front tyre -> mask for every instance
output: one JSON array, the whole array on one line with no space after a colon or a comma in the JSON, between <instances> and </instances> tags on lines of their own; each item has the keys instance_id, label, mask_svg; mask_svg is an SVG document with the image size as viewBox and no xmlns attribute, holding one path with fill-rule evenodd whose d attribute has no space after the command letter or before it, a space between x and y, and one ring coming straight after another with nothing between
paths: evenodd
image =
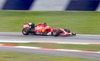
<instances>
[{"instance_id":1,"label":"front tyre","mask_svg":"<svg viewBox=\"0 0 100 61\"><path fill-rule=\"evenodd\" d=\"M70 30L68 29L64 29L64 31L65 31L69 33L70 33Z\"/></svg>"},{"instance_id":2,"label":"front tyre","mask_svg":"<svg viewBox=\"0 0 100 61\"><path fill-rule=\"evenodd\" d=\"M76 34L77 33L72 33L72 36L75 36Z\"/></svg>"},{"instance_id":3,"label":"front tyre","mask_svg":"<svg viewBox=\"0 0 100 61\"><path fill-rule=\"evenodd\" d=\"M25 35L29 35L30 29L29 28L25 28L22 30L22 34Z\"/></svg>"},{"instance_id":4,"label":"front tyre","mask_svg":"<svg viewBox=\"0 0 100 61\"><path fill-rule=\"evenodd\" d=\"M60 32L59 30L54 30L52 33L53 36L59 36Z\"/></svg>"}]
</instances>

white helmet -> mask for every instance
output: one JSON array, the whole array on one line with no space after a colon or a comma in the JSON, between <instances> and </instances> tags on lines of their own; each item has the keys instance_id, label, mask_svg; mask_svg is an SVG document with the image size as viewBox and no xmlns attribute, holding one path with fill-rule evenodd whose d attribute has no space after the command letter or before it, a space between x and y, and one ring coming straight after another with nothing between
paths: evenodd
<instances>
[{"instance_id":1,"label":"white helmet","mask_svg":"<svg viewBox=\"0 0 100 61\"><path fill-rule=\"evenodd\" d=\"M34 25L32 26L36 25L33 23L29 23L29 25Z\"/></svg>"},{"instance_id":2,"label":"white helmet","mask_svg":"<svg viewBox=\"0 0 100 61\"><path fill-rule=\"evenodd\" d=\"M32 23L29 23L30 26Z\"/></svg>"},{"instance_id":3,"label":"white helmet","mask_svg":"<svg viewBox=\"0 0 100 61\"><path fill-rule=\"evenodd\" d=\"M51 27L47 26L46 25L46 29L49 29Z\"/></svg>"}]
</instances>

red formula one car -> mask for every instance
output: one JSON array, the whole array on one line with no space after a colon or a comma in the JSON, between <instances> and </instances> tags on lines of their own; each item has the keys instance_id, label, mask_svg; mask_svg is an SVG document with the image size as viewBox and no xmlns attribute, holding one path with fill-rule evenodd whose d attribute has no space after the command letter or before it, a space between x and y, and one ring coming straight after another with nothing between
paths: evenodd
<instances>
[{"instance_id":1,"label":"red formula one car","mask_svg":"<svg viewBox=\"0 0 100 61\"><path fill-rule=\"evenodd\" d=\"M56 28L52 28L48 26L47 25L46 23L42 24L39 24L35 26L35 24L33 23L25 23L23 26L23 30L22 31L23 35L30 35L28 34L38 35L51 36L72 36L77 34L75 33L71 33L69 29Z\"/></svg>"}]
</instances>

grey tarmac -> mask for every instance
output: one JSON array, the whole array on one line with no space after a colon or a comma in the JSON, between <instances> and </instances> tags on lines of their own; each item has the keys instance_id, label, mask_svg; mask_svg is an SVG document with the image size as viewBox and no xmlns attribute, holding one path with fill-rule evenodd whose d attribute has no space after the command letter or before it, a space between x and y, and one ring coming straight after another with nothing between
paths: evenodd
<instances>
[{"instance_id":1,"label":"grey tarmac","mask_svg":"<svg viewBox=\"0 0 100 61\"><path fill-rule=\"evenodd\" d=\"M77 36L65 37L60 37L46 36L39 36L31 35L25 36L23 35L19 32L0 32L0 41L48 41L53 42L57 41L64 42L74 42L72 43L76 42L80 42L91 43L100 43L100 35L86 35L82 34L84 35L80 34L76 35ZM68 52L56 51L42 50L31 49L27 49L23 48L24 49L14 48L4 47L0 47L0 51L7 52L20 52L32 54L39 54L46 55L61 56L66 56L71 57L84 58L89 59L100 60L100 54L96 53L92 53L84 52L80 53L82 52L74 52L66 51Z\"/></svg>"}]
</instances>

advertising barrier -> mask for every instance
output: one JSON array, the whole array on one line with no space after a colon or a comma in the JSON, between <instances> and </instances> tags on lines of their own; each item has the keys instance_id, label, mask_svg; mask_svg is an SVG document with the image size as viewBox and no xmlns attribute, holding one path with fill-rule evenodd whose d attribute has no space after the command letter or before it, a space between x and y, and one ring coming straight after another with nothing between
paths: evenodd
<instances>
[{"instance_id":1,"label":"advertising barrier","mask_svg":"<svg viewBox=\"0 0 100 61\"><path fill-rule=\"evenodd\" d=\"M44 11L67 11L65 10L72 11L100 11L100 0L0 0L0 9L3 10L28 10L41 11L41 10Z\"/></svg>"}]
</instances>

